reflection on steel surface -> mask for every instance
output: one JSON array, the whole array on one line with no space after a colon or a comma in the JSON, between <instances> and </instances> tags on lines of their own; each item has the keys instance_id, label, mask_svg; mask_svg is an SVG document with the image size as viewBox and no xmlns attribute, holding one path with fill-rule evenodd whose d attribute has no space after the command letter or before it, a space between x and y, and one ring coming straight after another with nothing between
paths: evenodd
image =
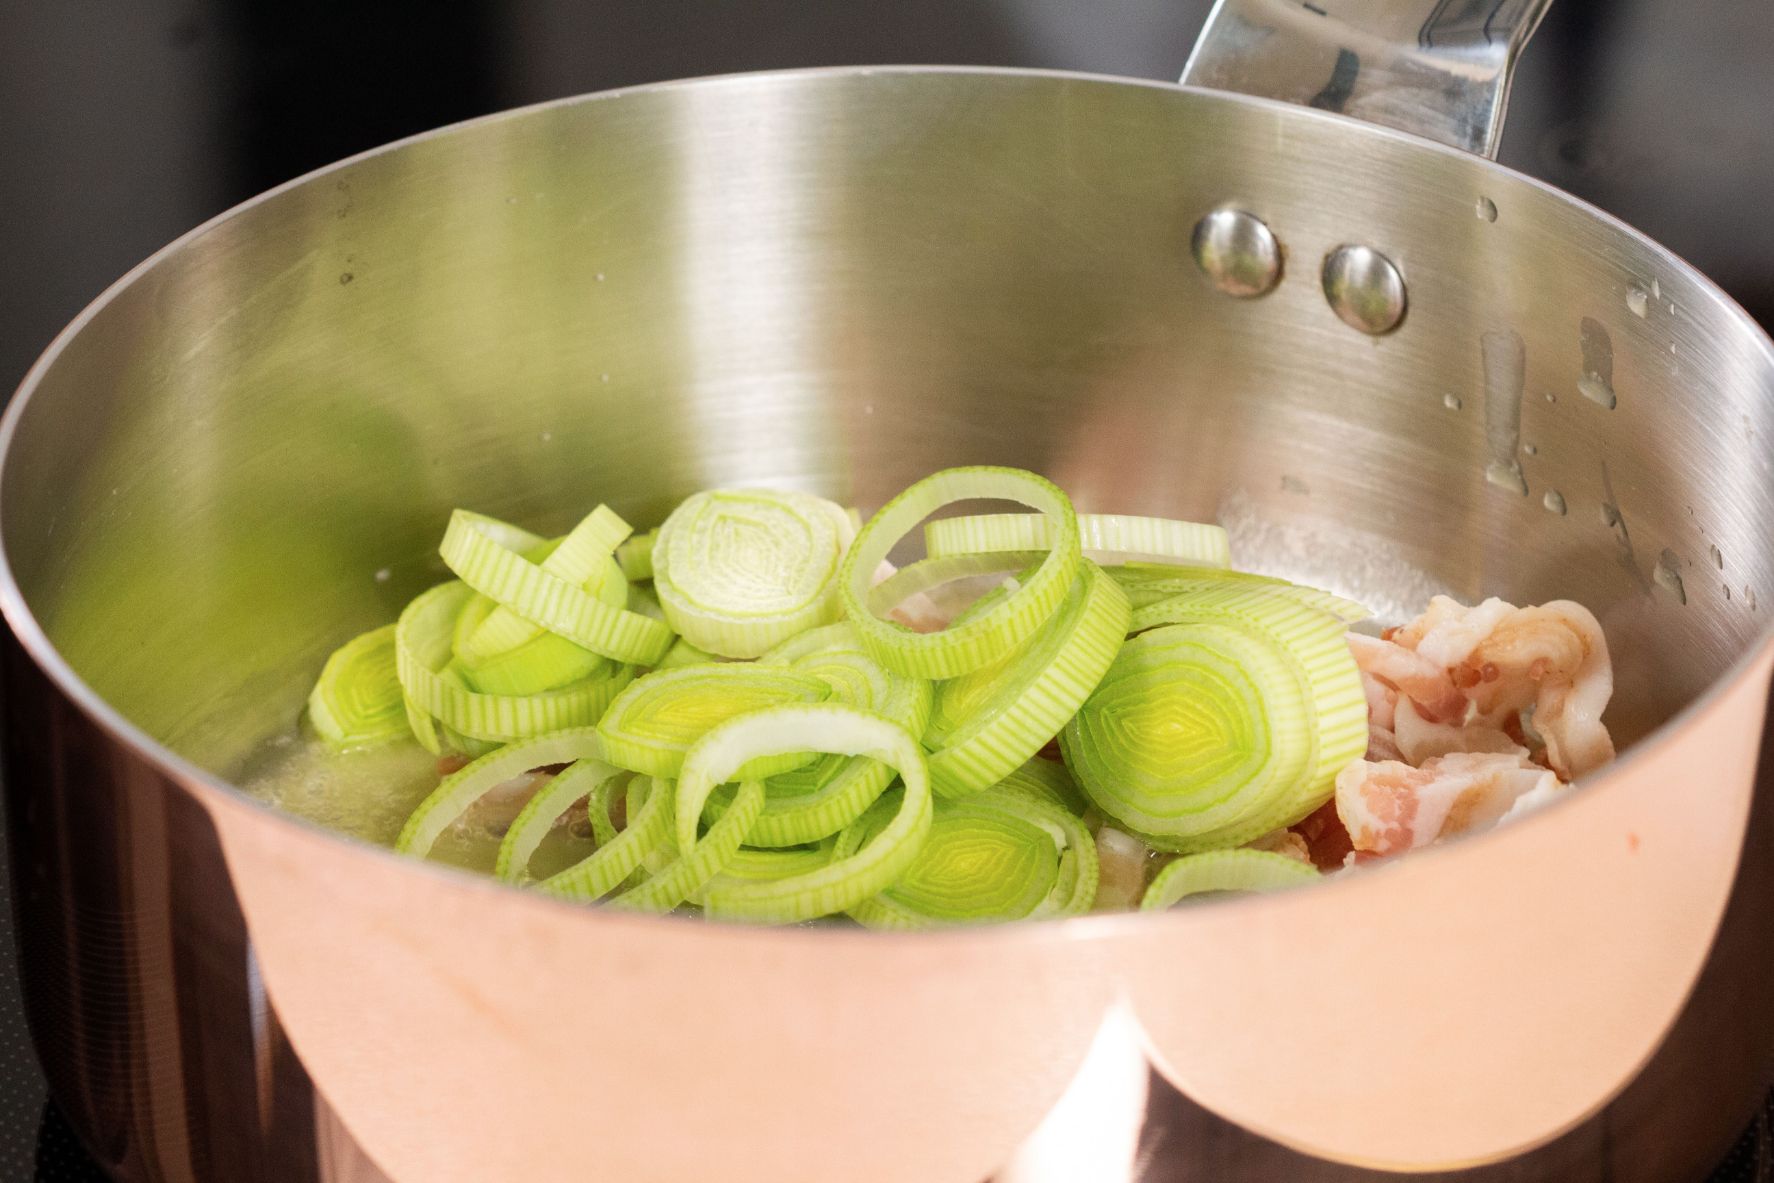
<instances>
[{"instance_id":1,"label":"reflection on steel surface","mask_svg":"<svg viewBox=\"0 0 1774 1183\"><path fill-rule=\"evenodd\" d=\"M1489 157L1496 156L1513 64L1552 0L1219 0L1181 78L1184 83L1287 100L1406 130Z\"/></svg>"}]
</instances>

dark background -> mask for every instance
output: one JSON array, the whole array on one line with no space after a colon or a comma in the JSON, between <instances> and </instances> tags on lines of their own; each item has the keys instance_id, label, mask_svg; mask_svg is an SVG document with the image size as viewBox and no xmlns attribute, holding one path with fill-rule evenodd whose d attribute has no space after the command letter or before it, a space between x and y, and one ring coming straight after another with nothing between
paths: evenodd
<instances>
[{"instance_id":1,"label":"dark background","mask_svg":"<svg viewBox=\"0 0 1774 1183\"><path fill-rule=\"evenodd\" d=\"M122 272L193 225L270 186L350 153L455 120L553 97L674 77L804 65L893 62L1023 65L1174 79L1209 8L1208 0L252 0L0 0L0 391L10 391L56 331ZM1699 265L1766 324L1774 324L1774 5L1767 0L1558 0L1520 70L1502 160L1618 214ZM45 1126L45 1162L37 1163L43 1092L26 1045L11 966L10 911L0 907L0 1180L89 1178L77 1165L52 1165L66 1131Z\"/></svg>"}]
</instances>

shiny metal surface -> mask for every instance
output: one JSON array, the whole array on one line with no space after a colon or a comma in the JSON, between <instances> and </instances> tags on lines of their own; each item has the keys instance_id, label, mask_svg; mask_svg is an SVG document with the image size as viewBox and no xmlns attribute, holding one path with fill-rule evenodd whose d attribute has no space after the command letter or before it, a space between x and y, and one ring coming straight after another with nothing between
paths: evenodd
<instances>
[{"instance_id":1,"label":"shiny metal surface","mask_svg":"<svg viewBox=\"0 0 1774 1183\"><path fill-rule=\"evenodd\" d=\"M1318 113L1237 97L1064 74L874 69L706 80L568 102L457 127L337 166L230 214L147 263L71 328L33 373L0 429L0 598L9 622L6 776L39 1046L89 1050L47 1057L55 1090L127 1178L206 1178L195 1156L232 1154L268 1178L306 1178L320 1133L273 1139L285 1110L357 1143L390 1179L565 1177L585 1160L558 1132L598 1112L600 1164L784 1180L833 1161L807 1149L814 1131L850 1151L898 1128L895 1156L859 1156L846 1178L1043 1178L1060 1153L1017 1151L1088 1064L1124 1072L1130 1028L1166 1081L1115 1093L1135 1151L1166 1121L1165 1177L1270 1178L1276 1161L1344 1179L1373 1167L1491 1163L1472 1178L1554 1178L1614 1137L1613 1179L1658 1179L1701 1166L1731 1131L1721 1118L1645 1133L1658 1090L1748 1104L1767 1069L1771 1034L1747 998L1745 916L1769 907L1766 860L1736 865L1745 834L1766 849L1767 791L1749 796L1767 673L1774 347L1698 274L1619 224L1477 158ZM1590 604L1616 649L1619 735L1645 741L1575 798L1529 824L1294 898L932 939L697 927L568 909L344 841L243 798L225 780L269 734L289 729L324 653L441 576L432 548L454 504L552 529L600 499L644 525L693 488L750 481L811 488L869 507L932 468L971 461L1042 469L1091 509L1222 518L1244 563L1365 596L1396 617L1432 591ZM1281 282L1265 300L1227 300L1181 261L1196 223L1233 198L1305 260L1366 242L1410 276L1411 315L1383 338L1350 332L1311 282ZM1484 341L1519 339L1521 381L1500 381ZM652 1126L670 1096L707 1141ZM1606 344L1612 409L1582 395ZM267 1087L280 1030L300 1073ZM1383 994L1389 1038L1354 1046ZM1507 459L1531 496L1486 479ZM1326 1056L1326 1071L1294 1072L1300 1047ZM251 946L267 993L258 1004L241 946Z\"/></svg>"},{"instance_id":2,"label":"shiny metal surface","mask_svg":"<svg viewBox=\"0 0 1774 1183\"><path fill-rule=\"evenodd\" d=\"M1494 158L1499 144L1513 66L1552 0L1219 0L1182 74L1183 83L1278 99L1350 115Z\"/></svg>"},{"instance_id":3,"label":"shiny metal surface","mask_svg":"<svg viewBox=\"0 0 1774 1183\"><path fill-rule=\"evenodd\" d=\"M1355 244L1346 244L1336 248L1325 257L1321 271L1321 283L1326 299L1339 318L1351 327L1370 335L1380 335L1393 331L1402 321L1408 308L1408 295L1404 279L1390 259L1369 247Z\"/></svg>"},{"instance_id":4,"label":"shiny metal surface","mask_svg":"<svg viewBox=\"0 0 1774 1183\"><path fill-rule=\"evenodd\" d=\"M1258 217L1232 207L1222 207L1207 214L1197 223L1191 239L1191 251L1199 267L1219 291L1235 297L1248 298L1266 294L1280 278L1283 260L1283 249L1271 230Z\"/></svg>"}]
</instances>

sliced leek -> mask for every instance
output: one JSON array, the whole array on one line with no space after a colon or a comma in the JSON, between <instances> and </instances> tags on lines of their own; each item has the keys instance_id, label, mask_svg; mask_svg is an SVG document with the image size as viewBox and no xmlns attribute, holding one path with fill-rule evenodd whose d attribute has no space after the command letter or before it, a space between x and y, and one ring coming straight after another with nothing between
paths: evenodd
<instances>
[{"instance_id":1,"label":"sliced leek","mask_svg":"<svg viewBox=\"0 0 1774 1183\"><path fill-rule=\"evenodd\" d=\"M596 733L592 728L574 728L516 743L479 758L444 779L410 815L395 843L395 851L418 857L427 856L439 836L466 813L488 791L513 778L540 767L583 760L598 760L600 748Z\"/></svg>"},{"instance_id":2,"label":"sliced leek","mask_svg":"<svg viewBox=\"0 0 1774 1183\"><path fill-rule=\"evenodd\" d=\"M1295 593L1308 589L1257 584L1220 583L1155 603L1133 612L1131 629L1204 621L1232 621L1264 632L1286 654L1308 704L1313 759L1307 771L1294 782L1291 792L1279 795L1268 809L1221 828L1192 836L1186 847L1237 846L1266 832L1298 822L1330 798L1337 773L1365 752L1369 739L1368 712L1359 672L1347 643L1343 619L1313 607Z\"/></svg>"},{"instance_id":3,"label":"sliced leek","mask_svg":"<svg viewBox=\"0 0 1774 1183\"><path fill-rule=\"evenodd\" d=\"M1037 755L1010 773L994 787L996 792L1018 793L1054 804L1078 817L1083 817L1088 807L1088 802L1063 764Z\"/></svg>"},{"instance_id":4,"label":"sliced leek","mask_svg":"<svg viewBox=\"0 0 1774 1183\"><path fill-rule=\"evenodd\" d=\"M540 571L593 592L608 606L619 608L625 606L627 586L621 569L612 555L612 539L619 538L626 525L602 506L588 515L565 537L523 554L524 559L538 563ZM457 656L471 667L546 635L545 631L503 606L494 608L466 637L458 637Z\"/></svg>"},{"instance_id":5,"label":"sliced leek","mask_svg":"<svg viewBox=\"0 0 1774 1183\"><path fill-rule=\"evenodd\" d=\"M733 717L788 703L818 703L831 696L828 684L818 678L779 668L739 663L710 663L659 670L640 677L614 698L597 726L607 762L655 777L675 778L687 752L706 732ZM802 766L811 759L805 751L775 752L747 772L758 778Z\"/></svg>"},{"instance_id":6,"label":"sliced leek","mask_svg":"<svg viewBox=\"0 0 1774 1183\"><path fill-rule=\"evenodd\" d=\"M458 623L453 651L465 678L472 688L480 692L519 695L541 692L610 671L617 663L534 625L483 596L476 596ZM598 574L585 580L585 587L610 607L623 607L627 601L627 584L611 559L605 558ZM484 618L475 624L476 613L484 613Z\"/></svg>"},{"instance_id":7,"label":"sliced leek","mask_svg":"<svg viewBox=\"0 0 1774 1183\"><path fill-rule=\"evenodd\" d=\"M582 861L542 881L539 889L553 895L584 902L601 899L627 881L648 859L665 849L669 843L673 795L671 782L638 777L631 785L625 828L598 838L597 848ZM594 829L598 828L599 812L608 825L608 800L597 800L592 804ZM599 786L600 791L615 783L612 779Z\"/></svg>"},{"instance_id":8,"label":"sliced leek","mask_svg":"<svg viewBox=\"0 0 1774 1183\"><path fill-rule=\"evenodd\" d=\"M672 627L698 648L730 658L753 658L806 629L840 619L836 579L849 524L841 507L809 494L758 490L700 492L683 501L662 526L651 555L655 589Z\"/></svg>"},{"instance_id":9,"label":"sliced leek","mask_svg":"<svg viewBox=\"0 0 1774 1183\"><path fill-rule=\"evenodd\" d=\"M961 800L937 800L929 837L903 873L885 891L850 908L850 914L861 923L874 928L919 928L933 925L1011 920L1040 915L1077 915L1088 911L1095 895L1098 869L1094 838L1073 813L1038 797L991 788ZM849 832L839 841L838 852L857 836ZM876 819L871 816L858 825L864 830Z\"/></svg>"},{"instance_id":10,"label":"sliced leek","mask_svg":"<svg viewBox=\"0 0 1774 1183\"><path fill-rule=\"evenodd\" d=\"M655 669L669 669L683 666L704 664L721 660L717 656L700 649L680 636L656 665Z\"/></svg>"},{"instance_id":11,"label":"sliced leek","mask_svg":"<svg viewBox=\"0 0 1774 1183\"><path fill-rule=\"evenodd\" d=\"M783 849L763 849L747 846L740 849L725 863L718 874L689 897L690 902L700 907L706 906L706 894L711 890L717 892L741 883L775 881L816 870L829 863L835 843L835 836L815 846L804 845Z\"/></svg>"},{"instance_id":12,"label":"sliced leek","mask_svg":"<svg viewBox=\"0 0 1774 1183\"><path fill-rule=\"evenodd\" d=\"M459 671L450 667L454 622L473 594L465 584L454 582L437 586L414 599L403 612L396 626L396 656L399 681L411 705L409 719L423 741L430 718L472 739L494 742L504 742L595 723L633 675L627 666L610 666L606 673L535 695L491 695L470 690Z\"/></svg>"},{"instance_id":13,"label":"sliced leek","mask_svg":"<svg viewBox=\"0 0 1774 1183\"><path fill-rule=\"evenodd\" d=\"M1078 520L1082 550L1103 562L1113 562L1129 556L1144 556L1209 568L1226 568L1230 562L1229 540L1223 527L1172 519L1108 514L1079 514ZM933 558L972 553L1012 551L1047 551L1056 538L1051 520L1036 514L991 514L943 519L930 522L925 529L926 552Z\"/></svg>"},{"instance_id":14,"label":"sliced leek","mask_svg":"<svg viewBox=\"0 0 1774 1183\"><path fill-rule=\"evenodd\" d=\"M1097 832L1180 854L1144 893L1143 907L1164 907L1197 892L1264 889L1305 880L1311 869L1243 844L1309 814L1367 742L1366 703L1344 630L1366 610L1332 593L1229 570L1226 533L1215 526L1156 518L1077 514L1061 489L1022 469L947 469L909 487L864 524L855 511L804 493L748 490L697 493L654 531L639 535L604 505L554 541L467 510L453 514L439 551L458 579L419 594L392 625L352 640L329 659L307 708L316 734L338 748L412 737L436 755L472 755L409 815L396 849L424 858L464 816L491 817L487 794L529 796L499 842L494 877L568 899L641 912L696 908L709 917L791 924L843 913L870 927L905 928L1077 915L1096 907L1103 874ZM925 519L979 500L1018 502L1033 512ZM921 524L928 554L896 568L886 557ZM591 840L576 847L549 836L583 808ZM1065 764L1039 756L1057 734ZM551 874L569 849L579 861Z\"/></svg>"},{"instance_id":15,"label":"sliced leek","mask_svg":"<svg viewBox=\"0 0 1774 1183\"><path fill-rule=\"evenodd\" d=\"M731 807L701 839L677 843L675 857L640 883L611 899L610 906L624 910L664 912L677 907L711 880L738 852L746 831L755 820L763 805L763 787L760 781L749 780L742 782Z\"/></svg>"},{"instance_id":16,"label":"sliced leek","mask_svg":"<svg viewBox=\"0 0 1774 1183\"><path fill-rule=\"evenodd\" d=\"M616 559L625 578L631 581L653 579L654 570L652 554L658 535L657 529L634 535L618 545L615 554Z\"/></svg>"},{"instance_id":17,"label":"sliced leek","mask_svg":"<svg viewBox=\"0 0 1774 1183\"><path fill-rule=\"evenodd\" d=\"M1124 593L1094 563L1084 559L1068 598L1048 625L1001 662L938 684L931 720L924 734L933 784L940 795L957 796L997 783L1031 758L1063 728L1099 683L1120 649L1130 614Z\"/></svg>"},{"instance_id":18,"label":"sliced leek","mask_svg":"<svg viewBox=\"0 0 1774 1183\"><path fill-rule=\"evenodd\" d=\"M586 813L595 844L600 847L606 846L616 838L617 832L611 814L618 790L624 788L625 778L619 777L597 779L586 797Z\"/></svg>"},{"instance_id":19,"label":"sliced leek","mask_svg":"<svg viewBox=\"0 0 1774 1183\"><path fill-rule=\"evenodd\" d=\"M609 605L578 585L551 574L499 540L509 536L509 527L485 516L460 510L453 514L439 551L445 562L464 583L533 624L564 637L586 649L621 662L648 665L662 657L674 638L670 628L657 620ZM628 532L627 524L604 506L591 515L595 526L609 542L610 551Z\"/></svg>"},{"instance_id":20,"label":"sliced leek","mask_svg":"<svg viewBox=\"0 0 1774 1183\"><path fill-rule=\"evenodd\" d=\"M1271 814L1312 770L1315 752L1313 711L1289 654L1266 633L1232 620L1163 626L1130 637L1098 688L1061 734L1065 761L1095 805L1121 825L1159 845L1178 850L1200 835Z\"/></svg>"},{"instance_id":21,"label":"sliced leek","mask_svg":"<svg viewBox=\"0 0 1774 1183\"><path fill-rule=\"evenodd\" d=\"M952 678L990 665L1030 638L1063 603L1081 558L1077 517L1066 494L1045 479L1018 469L980 467L943 470L912 485L870 519L851 546L839 580L844 608L868 652L889 669L921 678ZM931 513L954 502L981 498L1004 499L1026 504L1052 521L1052 545L1026 581L986 612L937 632L918 634L880 616L897 605L869 595L873 574L897 543Z\"/></svg>"},{"instance_id":22,"label":"sliced leek","mask_svg":"<svg viewBox=\"0 0 1774 1183\"><path fill-rule=\"evenodd\" d=\"M629 587L627 608L632 612L665 623L664 611L651 587L651 583L631 583Z\"/></svg>"},{"instance_id":23,"label":"sliced leek","mask_svg":"<svg viewBox=\"0 0 1774 1183\"><path fill-rule=\"evenodd\" d=\"M893 779L893 769L878 760L827 753L806 767L769 778L764 809L746 840L754 846L785 847L812 842L836 833L857 818ZM793 637L760 660L824 680L832 688L832 701L870 711L916 735L922 734L930 715L932 699L931 683L887 671L863 650L853 628L845 621Z\"/></svg>"},{"instance_id":24,"label":"sliced leek","mask_svg":"<svg viewBox=\"0 0 1774 1183\"><path fill-rule=\"evenodd\" d=\"M1140 903L1141 910L1152 911L1170 908L1186 897L1203 893L1262 892L1286 889L1319 880L1321 876L1312 865L1285 855L1249 849L1222 849L1184 856L1169 863L1153 879Z\"/></svg>"},{"instance_id":25,"label":"sliced leek","mask_svg":"<svg viewBox=\"0 0 1774 1183\"><path fill-rule=\"evenodd\" d=\"M345 748L376 745L406 736L409 728L397 669L395 625L388 625L357 636L329 656L308 700L308 716L315 731L330 747Z\"/></svg>"},{"instance_id":26,"label":"sliced leek","mask_svg":"<svg viewBox=\"0 0 1774 1183\"><path fill-rule=\"evenodd\" d=\"M1141 564L1130 564L1108 569L1127 594L1135 611L1157 602L1179 596L1191 596L1226 587L1267 587L1275 594L1290 598L1303 605L1326 612L1348 623L1364 620L1373 614L1364 605L1333 593L1273 577L1241 572Z\"/></svg>"},{"instance_id":27,"label":"sliced leek","mask_svg":"<svg viewBox=\"0 0 1774 1183\"><path fill-rule=\"evenodd\" d=\"M595 820L601 809L605 829L609 828L608 813L610 791L625 774L623 770L594 759L579 759L540 788L512 822L499 847L494 870L495 877L506 882L519 882L526 877L530 861L547 834L578 801L588 800L587 815Z\"/></svg>"},{"instance_id":28,"label":"sliced leek","mask_svg":"<svg viewBox=\"0 0 1774 1183\"><path fill-rule=\"evenodd\" d=\"M784 924L847 910L884 889L905 869L922 845L931 824L931 791L923 754L914 738L903 728L856 707L829 703L807 706L781 706L737 717L707 733L685 758L677 791L675 839L681 852L694 851L739 813L751 790L757 789L761 812L762 783L745 779L732 806L699 842L696 834L710 792L755 761L812 744L825 753L876 760L898 772L902 783L895 811L867 841L816 869L778 879L712 885L703 897L708 915Z\"/></svg>"}]
</instances>

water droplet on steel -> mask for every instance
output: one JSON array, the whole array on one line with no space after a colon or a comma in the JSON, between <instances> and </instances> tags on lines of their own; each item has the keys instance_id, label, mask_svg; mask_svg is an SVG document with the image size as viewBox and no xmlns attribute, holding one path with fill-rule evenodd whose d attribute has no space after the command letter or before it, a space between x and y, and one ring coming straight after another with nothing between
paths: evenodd
<instances>
[{"instance_id":1,"label":"water droplet on steel","mask_svg":"<svg viewBox=\"0 0 1774 1183\"><path fill-rule=\"evenodd\" d=\"M384 583L390 580L392 574L390 568L380 568L374 574L374 580L379 583Z\"/></svg>"},{"instance_id":2,"label":"water droplet on steel","mask_svg":"<svg viewBox=\"0 0 1774 1183\"><path fill-rule=\"evenodd\" d=\"M1712 560L1716 568L1723 570L1724 563L1722 552L1716 544L1709 545L1709 556Z\"/></svg>"},{"instance_id":3,"label":"water droplet on steel","mask_svg":"<svg viewBox=\"0 0 1774 1183\"><path fill-rule=\"evenodd\" d=\"M1480 219L1489 223L1495 223L1498 218L1498 208L1492 200L1482 195L1477 198L1476 213Z\"/></svg>"},{"instance_id":4,"label":"water droplet on steel","mask_svg":"<svg viewBox=\"0 0 1774 1183\"><path fill-rule=\"evenodd\" d=\"M1517 454L1520 448L1521 404L1525 386L1526 358L1525 342L1520 334L1511 329L1486 332L1481 339L1481 354L1484 382L1483 411L1489 460L1485 472L1487 482L1525 496L1529 491Z\"/></svg>"},{"instance_id":5,"label":"water droplet on steel","mask_svg":"<svg viewBox=\"0 0 1774 1183\"><path fill-rule=\"evenodd\" d=\"M1611 338L1605 327L1592 318L1585 317L1580 324L1580 344L1583 368L1577 384L1579 390L1586 398L1610 410L1617 406L1617 397L1612 386L1613 368L1613 352Z\"/></svg>"},{"instance_id":6,"label":"water droplet on steel","mask_svg":"<svg viewBox=\"0 0 1774 1183\"><path fill-rule=\"evenodd\" d=\"M1680 573L1681 559L1672 549L1665 548L1661 551L1653 572L1653 578L1656 583L1672 593L1680 603L1685 605L1687 601L1684 584Z\"/></svg>"},{"instance_id":7,"label":"water droplet on steel","mask_svg":"<svg viewBox=\"0 0 1774 1183\"><path fill-rule=\"evenodd\" d=\"M1459 396L1452 393L1445 393L1442 399L1443 405L1448 409L1454 411L1460 411L1463 407L1463 401Z\"/></svg>"},{"instance_id":8,"label":"water droplet on steel","mask_svg":"<svg viewBox=\"0 0 1774 1183\"><path fill-rule=\"evenodd\" d=\"M1633 284L1628 290L1626 300L1629 310L1635 315L1642 318L1647 315L1649 304L1649 294L1642 288Z\"/></svg>"},{"instance_id":9,"label":"water droplet on steel","mask_svg":"<svg viewBox=\"0 0 1774 1183\"><path fill-rule=\"evenodd\" d=\"M1554 489L1546 492L1542 499L1544 507L1549 511L1563 517L1567 511L1566 501L1560 492Z\"/></svg>"},{"instance_id":10,"label":"water droplet on steel","mask_svg":"<svg viewBox=\"0 0 1774 1183\"><path fill-rule=\"evenodd\" d=\"M1523 450L1527 456L1536 456L1538 453L1537 445L1531 443L1523 444Z\"/></svg>"}]
</instances>

